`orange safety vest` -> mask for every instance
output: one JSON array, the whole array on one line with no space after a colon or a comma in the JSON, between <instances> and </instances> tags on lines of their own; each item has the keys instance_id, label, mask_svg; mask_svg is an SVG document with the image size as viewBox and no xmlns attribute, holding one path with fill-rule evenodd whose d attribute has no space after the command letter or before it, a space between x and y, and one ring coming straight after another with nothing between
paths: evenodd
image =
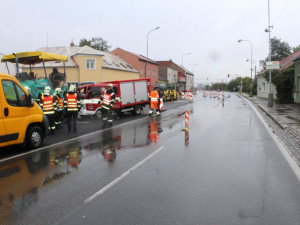
<instances>
[{"instance_id":1,"label":"orange safety vest","mask_svg":"<svg viewBox=\"0 0 300 225\"><path fill-rule=\"evenodd\" d=\"M103 97L102 104L108 106L111 104L111 100L112 96L114 93L108 94L107 95L106 90L103 94Z\"/></svg>"},{"instance_id":2,"label":"orange safety vest","mask_svg":"<svg viewBox=\"0 0 300 225\"><path fill-rule=\"evenodd\" d=\"M49 115L54 114L54 104L53 97L52 95L46 96L42 95L41 98L42 98L43 106L43 110L45 115Z\"/></svg>"},{"instance_id":3,"label":"orange safety vest","mask_svg":"<svg viewBox=\"0 0 300 225\"><path fill-rule=\"evenodd\" d=\"M74 112L78 111L77 95L76 93L72 94L68 93L66 94L67 104L67 111L76 111Z\"/></svg>"},{"instance_id":4,"label":"orange safety vest","mask_svg":"<svg viewBox=\"0 0 300 225\"><path fill-rule=\"evenodd\" d=\"M159 97L159 93L156 91L151 91L149 96L151 100L152 103L158 103Z\"/></svg>"},{"instance_id":5,"label":"orange safety vest","mask_svg":"<svg viewBox=\"0 0 300 225\"><path fill-rule=\"evenodd\" d=\"M59 109L63 109L63 98L62 98L57 95L56 94L58 101L58 107Z\"/></svg>"}]
</instances>

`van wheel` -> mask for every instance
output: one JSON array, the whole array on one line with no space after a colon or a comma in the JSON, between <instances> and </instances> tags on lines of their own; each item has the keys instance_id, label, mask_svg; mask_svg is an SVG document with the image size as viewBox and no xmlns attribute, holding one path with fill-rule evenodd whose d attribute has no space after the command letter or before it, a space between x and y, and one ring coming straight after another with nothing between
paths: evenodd
<instances>
[{"instance_id":1,"label":"van wheel","mask_svg":"<svg viewBox=\"0 0 300 225\"><path fill-rule=\"evenodd\" d=\"M172 94L170 97L170 101L174 101L174 96Z\"/></svg>"},{"instance_id":2,"label":"van wheel","mask_svg":"<svg viewBox=\"0 0 300 225\"><path fill-rule=\"evenodd\" d=\"M140 105L136 105L135 107L134 105L134 108L132 112L134 115L140 115L142 111L142 107Z\"/></svg>"},{"instance_id":3,"label":"van wheel","mask_svg":"<svg viewBox=\"0 0 300 225\"><path fill-rule=\"evenodd\" d=\"M101 119L101 111L99 108L95 113L95 118L100 119Z\"/></svg>"},{"instance_id":4,"label":"van wheel","mask_svg":"<svg viewBox=\"0 0 300 225\"><path fill-rule=\"evenodd\" d=\"M38 148L42 146L43 142L43 133L42 129L38 126L35 126L31 127L28 133L27 138L27 143L30 148Z\"/></svg>"}]
</instances>

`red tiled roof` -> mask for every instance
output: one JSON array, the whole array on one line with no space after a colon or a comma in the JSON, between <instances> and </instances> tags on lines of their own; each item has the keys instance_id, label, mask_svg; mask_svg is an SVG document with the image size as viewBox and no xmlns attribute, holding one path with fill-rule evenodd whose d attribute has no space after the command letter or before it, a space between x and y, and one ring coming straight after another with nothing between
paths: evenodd
<instances>
[{"instance_id":1,"label":"red tiled roof","mask_svg":"<svg viewBox=\"0 0 300 225\"><path fill-rule=\"evenodd\" d=\"M300 56L300 51L299 51L292 53L292 54L285 58L280 61L280 70L282 70L288 67L294 63L294 60Z\"/></svg>"},{"instance_id":2,"label":"red tiled roof","mask_svg":"<svg viewBox=\"0 0 300 225\"><path fill-rule=\"evenodd\" d=\"M126 50L119 48L116 49L120 49L129 53L133 55L134 55L140 59L138 60L147 61L149 62L147 63L152 63L157 65L159 64L155 61L142 55L139 55L135 53L130 52Z\"/></svg>"}]
</instances>

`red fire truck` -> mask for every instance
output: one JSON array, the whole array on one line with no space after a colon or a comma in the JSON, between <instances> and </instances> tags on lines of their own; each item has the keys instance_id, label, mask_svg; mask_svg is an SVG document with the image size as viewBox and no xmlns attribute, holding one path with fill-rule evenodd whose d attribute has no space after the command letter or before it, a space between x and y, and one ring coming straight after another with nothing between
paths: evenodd
<instances>
[{"instance_id":1,"label":"red fire truck","mask_svg":"<svg viewBox=\"0 0 300 225\"><path fill-rule=\"evenodd\" d=\"M113 89L116 95L116 101L113 108L116 114L120 115L126 112L131 112L137 115L141 114L142 110L145 105L149 103L150 81L151 79L148 78L144 79L126 80L118 81L104 82L92 84L88 84L82 85L77 88L81 101L82 108L79 113L81 117L92 116L99 118L101 118L101 114L99 101L100 97L105 90L108 83L113 83Z\"/></svg>"}]
</instances>

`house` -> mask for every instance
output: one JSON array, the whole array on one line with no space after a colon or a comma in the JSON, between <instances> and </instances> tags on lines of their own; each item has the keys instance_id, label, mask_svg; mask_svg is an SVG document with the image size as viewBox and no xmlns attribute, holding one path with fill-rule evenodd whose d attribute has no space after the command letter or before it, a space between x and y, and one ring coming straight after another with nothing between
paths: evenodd
<instances>
[{"instance_id":1,"label":"house","mask_svg":"<svg viewBox=\"0 0 300 225\"><path fill-rule=\"evenodd\" d=\"M300 56L297 56L294 60L295 75L294 84L294 102L296 103L300 103Z\"/></svg>"},{"instance_id":2,"label":"house","mask_svg":"<svg viewBox=\"0 0 300 225\"><path fill-rule=\"evenodd\" d=\"M184 74L186 78L186 83L185 90L194 90L194 74L182 66L180 67L184 70ZM180 78L179 79L180 81Z\"/></svg>"},{"instance_id":3,"label":"house","mask_svg":"<svg viewBox=\"0 0 300 225\"><path fill-rule=\"evenodd\" d=\"M4 54L0 53L0 73L9 74L15 76L16 74L16 65L13 63L1 63L1 59L3 58Z\"/></svg>"},{"instance_id":4,"label":"house","mask_svg":"<svg viewBox=\"0 0 300 225\"><path fill-rule=\"evenodd\" d=\"M257 97L264 98L268 98L268 96L270 92L270 84L266 78L265 80L265 74L266 70L264 70L262 71L256 75L257 83ZM273 99L277 99L277 95L276 86L272 84L271 86L273 95Z\"/></svg>"},{"instance_id":5,"label":"house","mask_svg":"<svg viewBox=\"0 0 300 225\"><path fill-rule=\"evenodd\" d=\"M79 83L91 81L96 82L101 82L118 80L137 79L139 78L139 72L133 68L130 64L121 58L115 55L109 53L96 50L88 46L80 47L75 46L71 45L72 46L56 47L45 47L35 50L46 52L63 55L67 55L69 59L65 64L66 68L67 82L77 82ZM64 62L45 62L46 72L48 76L52 72L53 68L57 68L60 73L64 72ZM44 69L42 64L37 64L32 66L32 70L37 77L45 77ZM24 72L29 72L28 66L24 66L23 69Z\"/></svg>"},{"instance_id":6,"label":"house","mask_svg":"<svg viewBox=\"0 0 300 225\"><path fill-rule=\"evenodd\" d=\"M270 87L269 82L265 79L265 75L264 75L266 71L263 71L256 75L257 81L257 97L266 98L268 98L268 95L270 91ZM294 63L296 59L300 57L300 51L298 51L291 54L287 57L281 60L280 63L280 71L290 66ZM299 88L300 84L297 80L298 78L296 74L296 68L295 70L295 76L294 101L296 102L300 102L300 92ZM277 97L276 86L272 84L272 86L273 98L276 99ZM296 67L296 62L295 64L295 69Z\"/></svg>"},{"instance_id":7,"label":"house","mask_svg":"<svg viewBox=\"0 0 300 225\"><path fill-rule=\"evenodd\" d=\"M120 57L124 60L131 64L138 72L139 70L139 77L142 78L150 78L151 85L151 89L152 91L155 86L158 79L158 69L159 71L158 63L144 56L134 53L124 50L120 48L117 48L110 52L112 54Z\"/></svg>"},{"instance_id":8,"label":"house","mask_svg":"<svg viewBox=\"0 0 300 225\"><path fill-rule=\"evenodd\" d=\"M157 62L159 65L159 80L168 81L166 82L173 83L177 83L178 81L178 71L183 69L180 68L180 67L171 60L167 61L157 61Z\"/></svg>"}]
</instances>

